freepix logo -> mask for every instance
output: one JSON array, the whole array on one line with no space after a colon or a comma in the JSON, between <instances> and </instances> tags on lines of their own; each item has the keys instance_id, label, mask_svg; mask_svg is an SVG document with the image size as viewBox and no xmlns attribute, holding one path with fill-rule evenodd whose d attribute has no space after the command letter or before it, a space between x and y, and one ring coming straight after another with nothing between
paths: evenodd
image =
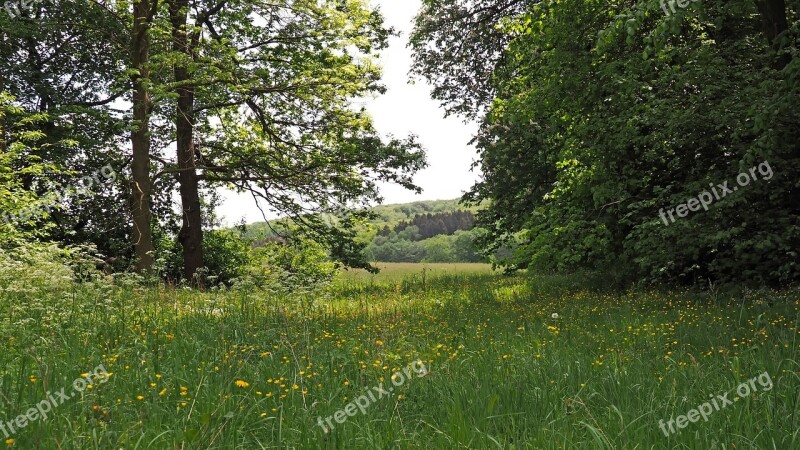
<instances>
[{"instance_id":1,"label":"freepix logo","mask_svg":"<svg viewBox=\"0 0 800 450\"><path fill-rule=\"evenodd\" d=\"M410 365L404 368L402 372L398 371L391 376L391 381L392 387L385 388L383 383L370 389L364 394L358 397L344 408L337 411L332 416L326 417L323 424L323 417L318 417L317 422L318 426L327 434L334 429L333 420L338 424L343 424L348 418L356 415L359 411L363 414L365 414L370 405L385 397L391 396L393 391L412 379L412 371L416 374L418 378L426 376L429 372L427 367L421 360L417 360Z\"/></svg>"},{"instance_id":2,"label":"freepix logo","mask_svg":"<svg viewBox=\"0 0 800 450\"><path fill-rule=\"evenodd\" d=\"M33 220L44 212L51 213L54 208L65 205L70 198L74 198L79 201L80 197L92 193L91 189L94 185L117 180L117 174L111 166L108 165L95 172L91 176L87 176L81 179L78 186L69 185L60 190L54 189L46 199L44 205L31 205L15 213L2 213L0 216L0 221L7 223L22 222Z\"/></svg>"},{"instance_id":3,"label":"freepix logo","mask_svg":"<svg viewBox=\"0 0 800 450\"><path fill-rule=\"evenodd\" d=\"M3 9L8 13L9 17L13 19L19 16L24 12L30 13L35 5L41 2L43 0L9 0L3 5Z\"/></svg>"},{"instance_id":4,"label":"freepix logo","mask_svg":"<svg viewBox=\"0 0 800 450\"><path fill-rule=\"evenodd\" d=\"M662 8L667 16L671 16L672 14L677 12L676 6L684 10L692 2L696 3L701 0L660 0L660 4Z\"/></svg>"},{"instance_id":5,"label":"freepix logo","mask_svg":"<svg viewBox=\"0 0 800 450\"><path fill-rule=\"evenodd\" d=\"M702 209L708 211L710 205L731 195L754 182L761 180L768 181L772 179L774 174L769 162L766 161L755 167L752 167L749 171L739 174L736 179L737 187L727 181L721 184L714 185L713 183L709 185L711 192L705 191L700 194L696 197L688 199L687 202L668 209L662 208L659 212L659 216L665 225L669 225L676 222L678 218L685 218L692 212L696 212Z\"/></svg>"},{"instance_id":6,"label":"freepix logo","mask_svg":"<svg viewBox=\"0 0 800 450\"><path fill-rule=\"evenodd\" d=\"M46 398L22 414L11 420L5 421L0 419L0 431L7 438L21 431L29 425L39 420L46 421L54 409L75 397L89 387L94 385L106 383L112 374L107 371L102 363L90 373L83 374L78 378L73 381L72 386L73 390L69 393L66 392L67 388L63 388L56 392L46 392Z\"/></svg>"},{"instance_id":7,"label":"freepix logo","mask_svg":"<svg viewBox=\"0 0 800 450\"><path fill-rule=\"evenodd\" d=\"M668 421L660 420L658 425L666 437L686 427L691 423L697 423L701 418L705 421L708 421L710 416L714 413L733 405L736 398L730 400L729 395L733 392L727 392L720 395L711 395L709 401L699 405L694 409L690 410L686 415L681 415L676 418L672 418ZM746 398L752 394L758 392L760 386L762 392L767 392L772 390L774 386L773 382L768 372L764 372L758 376L742 383L736 388L735 393L742 399Z\"/></svg>"}]
</instances>

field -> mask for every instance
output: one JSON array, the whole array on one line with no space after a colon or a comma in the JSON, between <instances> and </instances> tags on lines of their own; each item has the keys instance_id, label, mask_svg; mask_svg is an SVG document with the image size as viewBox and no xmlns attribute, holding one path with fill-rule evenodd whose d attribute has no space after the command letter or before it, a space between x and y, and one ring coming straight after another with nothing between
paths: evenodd
<instances>
[{"instance_id":1,"label":"field","mask_svg":"<svg viewBox=\"0 0 800 450\"><path fill-rule=\"evenodd\" d=\"M490 264L470 263L375 263L380 270L379 274L372 274L364 270L357 269L355 270L343 271L341 278L347 282L395 282L413 278L434 277L445 275L488 274L492 273L492 268Z\"/></svg>"},{"instance_id":2,"label":"field","mask_svg":"<svg viewBox=\"0 0 800 450\"><path fill-rule=\"evenodd\" d=\"M343 276L328 292L301 298L277 298L245 286L199 294L189 290L146 287L121 279L115 284L54 282L52 274L41 273L41 284L8 285L0 293L3 349L0 390L2 437L9 448L82 449L258 449L262 448L423 449L703 448L707 449L800 448L800 334L800 298L796 292L746 292L733 296L680 292L639 292L620 295L601 291L599 281L579 277L505 276L481 268L455 274L435 265L423 279L420 267L398 266L373 279ZM30 419L30 409L53 397L47 418ZM689 412L705 404L703 418ZM92 378L91 388L78 381L85 375Z\"/></svg>"}]
</instances>

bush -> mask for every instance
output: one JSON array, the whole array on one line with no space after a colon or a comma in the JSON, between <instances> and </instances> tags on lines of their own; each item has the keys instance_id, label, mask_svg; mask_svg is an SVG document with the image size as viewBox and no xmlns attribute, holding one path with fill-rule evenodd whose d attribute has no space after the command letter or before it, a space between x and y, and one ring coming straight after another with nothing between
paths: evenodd
<instances>
[{"instance_id":1,"label":"bush","mask_svg":"<svg viewBox=\"0 0 800 450\"><path fill-rule=\"evenodd\" d=\"M212 230L204 233L203 242L205 269L201 275L207 284L223 284L230 285L235 279L243 276L248 273L248 267L253 263L253 251L251 245L251 241L242 237L238 233L228 230ZM165 235L159 242L158 250L159 256L157 264L157 269L163 279L173 282L185 281L182 248L177 239Z\"/></svg>"},{"instance_id":2,"label":"bush","mask_svg":"<svg viewBox=\"0 0 800 450\"><path fill-rule=\"evenodd\" d=\"M333 279L338 269L337 264L331 261L328 254L322 246L310 241L298 241L290 243L272 242L263 247L256 249L254 260L256 264L254 268L262 270L266 276L269 289L285 294L309 292L316 290L329 284Z\"/></svg>"},{"instance_id":3,"label":"bush","mask_svg":"<svg viewBox=\"0 0 800 450\"><path fill-rule=\"evenodd\" d=\"M337 265L331 261L328 254L323 247L310 241L297 240L290 243L276 242L268 242L263 246L254 249L253 240L245 237L240 233L229 230L214 230L204 233L204 254L205 266L201 274L205 285L232 284L246 279L259 287L263 287L285 294L291 292L308 292L328 284L333 278L337 270ZM158 265L161 276L167 281L178 282L185 279L183 275L183 260L181 245L174 239L165 237L160 240Z\"/></svg>"}]
</instances>

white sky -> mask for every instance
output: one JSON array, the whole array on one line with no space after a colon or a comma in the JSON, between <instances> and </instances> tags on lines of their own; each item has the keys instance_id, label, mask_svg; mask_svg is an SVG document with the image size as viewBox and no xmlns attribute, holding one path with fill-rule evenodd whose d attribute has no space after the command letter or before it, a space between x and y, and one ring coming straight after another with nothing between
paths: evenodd
<instances>
[{"instance_id":1,"label":"white sky","mask_svg":"<svg viewBox=\"0 0 800 450\"><path fill-rule=\"evenodd\" d=\"M366 102L367 109L373 117L377 129L382 135L392 134L401 139L411 133L416 134L427 151L429 168L417 174L414 182L424 190L420 196L394 185L383 185L381 189L386 204L403 203L425 200L454 199L469 189L478 178L478 174L469 170L476 156L475 149L467 144L478 129L474 124L465 125L460 118L452 117L445 119L444 112L435 101L430 98L430 87L422 82L411 86L408 75L411 65L411 50L405 46L413 25L412 20L420 6L420 0L373 0L374 4L379 5L386 19L386 23L402 33L400 37L391 39L389 50L384 51L381 61L384 68L384 83L388 89L386 95ZM244 218L247 223L259 222L264 219L251 196L226 192L222 194L225 201L217 213L224 218L223 225L232 225Z\"/></svg>"}]
</instances>

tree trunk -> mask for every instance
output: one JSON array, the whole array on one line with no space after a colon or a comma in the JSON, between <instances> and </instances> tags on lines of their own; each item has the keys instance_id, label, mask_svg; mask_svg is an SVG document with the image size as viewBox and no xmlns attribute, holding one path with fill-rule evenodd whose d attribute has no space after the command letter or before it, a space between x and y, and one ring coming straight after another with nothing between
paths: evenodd
<instances>
[{"instance_id":1,"label":"tree trunk","mask_svg":"<svg viewBox=\"0 0 800 450\"><path fill-rule=\"evenodd\" d=\"M132 34L131 59L132 69L139 72L133 76L133 107L134 129L131 136L132 148L132 202L133 236L136 259L136 267L139 272L146 273L151 271L153 263L152 213L151 206L152 184L150 176L150 148L149 125L151 101L146 82L149 77L147 65L149 61L149 48L150 44L148 34L151 4L149 0L140 0L133 5L134 19Z\"/></svg>"},{"instance_id":2,"label":"tree trunk","mask_svg":"<svg viewBox=\"0 0 800 450\"><path fill-rule=\"evenodd\" d=\"M174 74L178 95L176 115L176 134L177 156L179 172L178 178L182 205L182 227L179 234L179 240L183 248L184 274L187 280L193 281L198 269L204 266L202 218L199 190L199 179L197 173L194 140L195 117L193 112L195 95L194 87L191 83L191 76L185 64L191 60L193 51L190 46L186 30L187 26L188 0L172 0L170 4L170 16L172 24L173 50L186 58L186 62L174 64Z\"/></svg>"},{"instance_id":3,"label":"tree trunk","mask_svg":"<svg viewBox=\"0 0 800 450\"><path fill-rule=\"evenodd\" d=\"M770 45L777 51L781 50L779 42L775 42L778 36L789 28L785 0L756 0L757 7L761 15L765 34ZM788 65L791 60L791 56L785 53L781 53L781 55L775 60L775 69L782 69Z\"/></svg>"}]
</instances>

